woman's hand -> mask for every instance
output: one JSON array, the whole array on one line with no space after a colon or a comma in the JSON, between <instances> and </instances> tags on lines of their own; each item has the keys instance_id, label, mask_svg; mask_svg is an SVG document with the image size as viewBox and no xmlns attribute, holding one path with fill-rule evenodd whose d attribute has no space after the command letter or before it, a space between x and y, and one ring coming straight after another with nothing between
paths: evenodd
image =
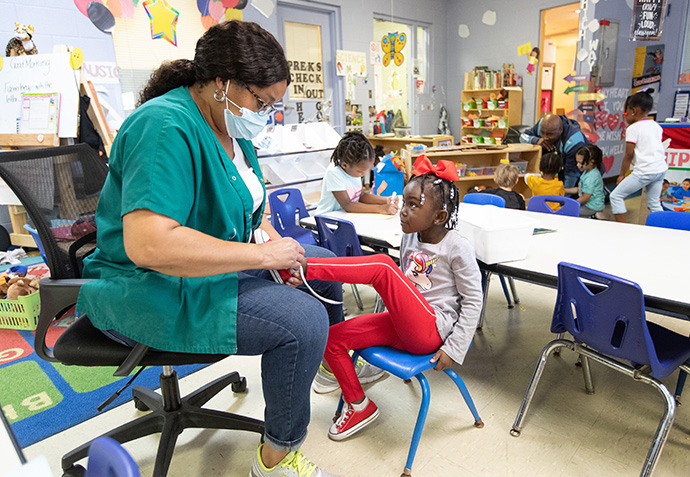
<instances>
[{"instance_id":1,"label":"woman's hand","mask_svg":"<svg viewBox=\"0 0 690 477\"><path fill-rule=\"evenodd\" d=\"M267 270L298 269L300 266L300 257L304 256L305 250L297 241L289 237L285 237L279 239L270 241L260 245L262 254L262 268Z\"/></svg>"},{"instance_id":2,"label":"woman's hand","mask_svg":"<svg viewBox=\"0 0 690 477\"><path fill-rule=\"evenodd\" d=\"M443 350L439 349L435 354L430 360L431 363L437 363L434 369L438 371L442 371L446 369L451 368L454 362Z\"/></svg>"}]
</instances>

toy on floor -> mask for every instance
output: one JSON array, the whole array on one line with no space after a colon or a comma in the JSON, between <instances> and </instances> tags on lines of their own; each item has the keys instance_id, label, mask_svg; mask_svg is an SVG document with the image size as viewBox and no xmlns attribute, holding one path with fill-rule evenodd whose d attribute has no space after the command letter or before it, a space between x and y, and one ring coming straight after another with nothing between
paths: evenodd
<instances>
[{"instance_id":1,"label":"toy on floor","mask_svg":"<svg viewBox=\"0 0 690 477\"><path fill-rule=\"evenodd\" d=\"M10 39L6 47L6 56L11 57L11 56L34 55L38 53L36 46L32 40L34 31L34 27L31 25L26 25L15 22L14 37Z\"/></svg>"}]
</instances>

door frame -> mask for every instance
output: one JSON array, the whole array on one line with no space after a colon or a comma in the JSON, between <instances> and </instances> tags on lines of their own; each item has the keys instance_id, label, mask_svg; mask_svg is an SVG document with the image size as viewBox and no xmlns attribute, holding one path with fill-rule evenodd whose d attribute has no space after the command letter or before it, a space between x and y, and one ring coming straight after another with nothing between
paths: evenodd
<instances>
[{"instance_id":1,"label":"door frame","mask_svg":"<svg viewBox=\"0 0 690 477\"><path fill-rule=\"evenodd\" d=\"M344 87L344 80L335 74L335 50L342 49L342 40L341 13L340 6L309 2L305 0L278 0L276 8L282 7L305 10L306 11L320 13L328 15L328 27L326 32L322 31L322 35L328 35L333 49L333 58L322 58L325 70L327 66L332 69L334 80L333 88L332 109L330 125L341 135L345 134ZM278 33L284 44L285 36L284 22L281 16L277 15ZM324 102L328 99L324 97Z\"/></svg>"}]
</instances>

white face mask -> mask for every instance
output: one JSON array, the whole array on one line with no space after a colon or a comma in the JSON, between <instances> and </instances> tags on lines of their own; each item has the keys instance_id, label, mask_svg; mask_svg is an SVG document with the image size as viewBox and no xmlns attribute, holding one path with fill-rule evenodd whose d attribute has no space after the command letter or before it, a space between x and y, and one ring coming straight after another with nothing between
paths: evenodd
<instances>
[{"instance_id":1,"label":"white face mask","mask_svg":"<svg viewBox=\"0 0 690 477\"><path fill-rule=\"evenodd\" d=\"M229 80L226 84L225 96L226 102L226 107L224 114L226 129L229 136L237 139L240 138L251 140L260 134L267 123L269 114L266 112L262 113L256 112L244 107L240 107L228 98L227 95L229 84ZM227 106L228 102L232 104L239 109L241 116L235 116Z\"/></svg>"}]
</instances>

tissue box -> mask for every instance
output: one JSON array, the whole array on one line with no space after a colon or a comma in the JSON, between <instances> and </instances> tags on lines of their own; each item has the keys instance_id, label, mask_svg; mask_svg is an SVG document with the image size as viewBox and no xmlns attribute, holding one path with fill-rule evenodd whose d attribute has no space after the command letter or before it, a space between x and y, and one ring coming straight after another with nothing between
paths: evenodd
<instances>
[{"instance_id":1,"label":"tissue box","mask_svg":"<svg viewBox=\"0 0 690 477\"><path fill-rule=\"evenodd\" d=\"M394 192L398 195L402 195L404 184L404 172L398 170L388 157L386 157L374 167L374 180L373 193L380 196L391 196Z\"/></svg>"},{"instance_id":2,"label":"tissue box","mask_svg":"<svg viewBox=\"0 0 690 477\"><path fill-rule=\"evenodd\" d=\"M503 209L490 205L477 205L463 204L458 213L458 223L457 228L474 246L477 258L487 264L492 264L525 259L529 250L530 241L535 227L539 225L538 221L511 210Z\"/></svg>"}]
</instances>

